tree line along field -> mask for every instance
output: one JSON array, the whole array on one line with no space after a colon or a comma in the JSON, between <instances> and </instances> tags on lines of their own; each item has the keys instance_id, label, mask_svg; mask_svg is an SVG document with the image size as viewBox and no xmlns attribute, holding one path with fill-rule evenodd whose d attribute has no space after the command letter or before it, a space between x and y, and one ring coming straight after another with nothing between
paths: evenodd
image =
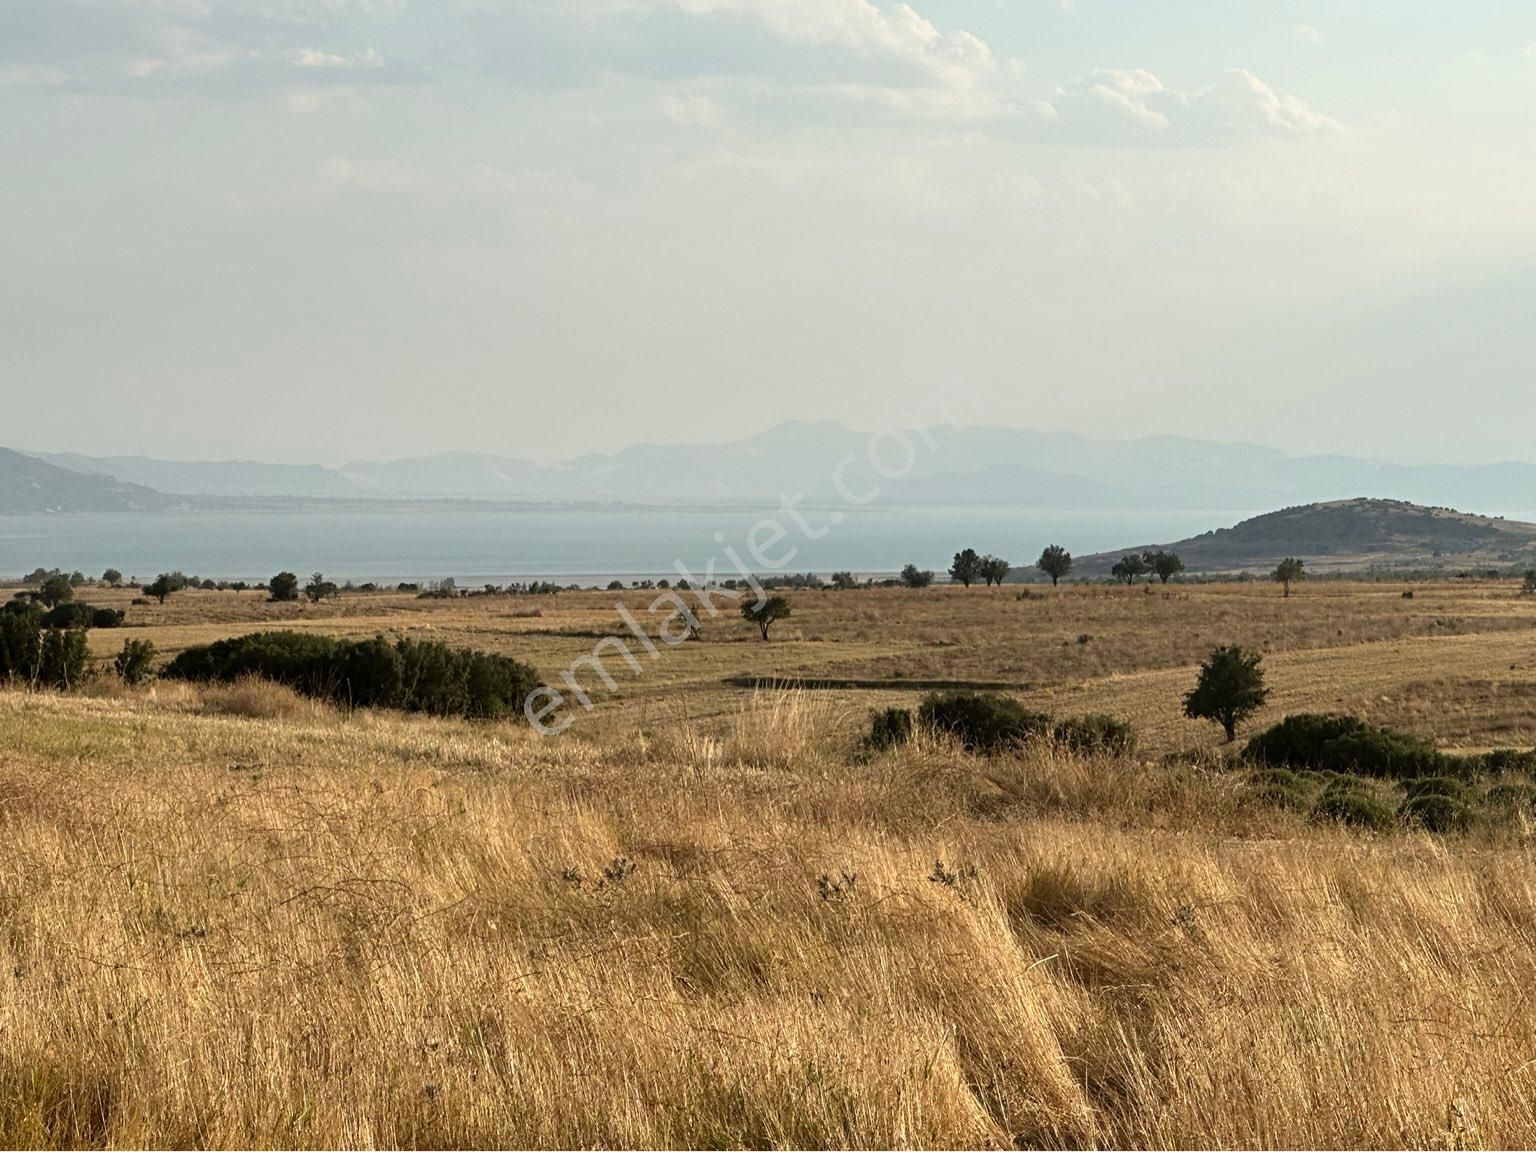
<instances>
[{"instance_id":1,"label":"tree line along field","mask_svg":"<svg viewBox=\"0 0 1536 1152\"><path fill-rule=\"evenodd\" d=\"M1063 1146L1512 1146L1536 1141L1536 1018L1527 1010L1536 950L1529 816L1446 837L1403 826L1375 835L1265 800L1248 774L1204 754L1222 734L1180 714L1197 665L1217 643L1262 648L1272 697L1243 735L1295 711L1348 711L1464 751L1536 744L1536 604L1508 582L1413 585L1314 583L1286 600L1273 584L796 592L770 643L732 610L637 674L610 660L621 688L560 738L540 739L526 726L339 710L270 684L117 686L105 677L77 694L0 690L0 1145ZM551 679L606 634L623 635L614 593L438 600L376 592L308 606L267 604L259 593L180 592L161 607L95 588L83 597L127 612L127 627L90 633L99 657L146 637L167 657L193 644L278 626L346 637L426 637L517 656ZM884 751L862 745L872 708L914 705L930 684L985 684L1060 715L1104 712L1137 725L1136 753L1080 755L1047 743L985 756L925 732ZM621 596L642 621L650 592Z\"/></svg>"}]
</instances>

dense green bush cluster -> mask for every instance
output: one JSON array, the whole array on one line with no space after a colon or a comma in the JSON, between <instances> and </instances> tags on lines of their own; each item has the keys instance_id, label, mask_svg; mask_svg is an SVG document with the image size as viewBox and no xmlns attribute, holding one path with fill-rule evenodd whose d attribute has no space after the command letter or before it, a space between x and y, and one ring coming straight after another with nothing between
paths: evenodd
<instances>
[{"instance_id":1,"label":"dense green bush cluster","mask_svg":"<svg viewBox=\"0 0 1536 1152\"><path fill-rule=\"evenodd\" d=\"M1135 733L1131 725L1102 714L1058 720L1050 714L1030 710L1012 698L1000 694L957 690L929 694L921 703L915 719L908 709L894 708L875 713L864 746L876 751L906 742L916 726L957 738L970 751L985 753L1003 751L1031 741L1048 740L1080 754L1129 754L1135 748Z\"/></svg>"},{"instance_id":2,"label":"dense green bush cluster","mask_svg":"<svg viewBox=\"0 0 1536 1152\"><path fill-rule=\"evenodd\" d=\"M16 607L7 604L5 612L0 612L0 681L21 681L35 686L68 689L82 683L90 674L89 648L84 629L76 628L65 629L45 627L43 611L32 605Z\"/></svg>"},{"instance_id":3,"label":"dense green bush cluster","mask_svg":"<svg viewBox=\"0 0 1536 1152\"><path fill-rule=\"evenodd\" d=\"M165 670L166 677L205 682L231 682L250 675L282 683L305 695L352 707L385 707L444 716L494 719L520 711L528 694L541 685L534 670L510 658L472 650L455 649L441 643L404 639L392 644L381 637L359 642L294 632L267 632L219 641L180 653Z\"/></svg>"},{"instance_id":4,"label":"dense green bush cluster","mask_svg":"<svg viewBox=\"0 0 1536 1152\"><path fill-rule=\"evenodd\" d=\"M1274 767L1340 772L1393 779L1447 775L1464 769L1462 765L1421 738L1370 725L1350 716L1301 714L1291 716L1250 740L1242 755L1247 762Z\"/></svg>"}]
</instances>

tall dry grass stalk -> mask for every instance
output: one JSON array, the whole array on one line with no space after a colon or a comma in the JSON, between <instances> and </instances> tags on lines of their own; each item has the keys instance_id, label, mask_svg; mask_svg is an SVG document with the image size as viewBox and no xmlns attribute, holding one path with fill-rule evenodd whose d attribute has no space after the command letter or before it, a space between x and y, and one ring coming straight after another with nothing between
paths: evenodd
<instances>
[{"instance_id":1,"label":"tall dry grass stalk","mask_svg":"<svg viewBox=\"0 0 1536 1152\"><path fill-rule=\"evenodd\" d=\"M516 731L392 718L249 719L144 698L89 700L0 694L0 1145L1058 1146L1081 1145L1361 1146L1526 1145L1536 1139L1536 893L1526 846L1351 837L1248 806L1222 776L1051 756L981 761L930 743L855 765L843 729L794 699L764 700L721 735L642 733L540 743Z\"/></svg>"}]
</instances>

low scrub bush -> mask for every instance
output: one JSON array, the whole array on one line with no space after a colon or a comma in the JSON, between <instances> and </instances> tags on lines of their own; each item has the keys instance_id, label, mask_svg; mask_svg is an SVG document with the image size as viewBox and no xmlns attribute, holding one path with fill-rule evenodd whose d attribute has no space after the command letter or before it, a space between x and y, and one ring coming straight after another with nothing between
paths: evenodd
<instances>
[{"instance_id":1,"label":"low scrub bush","mask_svg":"<svg viewBox=\"0 0 1536 1152\"><path fill-rule=\"evenodd\" d=\"M1004 695L960 690L928 695L919 707L916 721L928 730L957 737L968 750L985 753L1008 749L1030 741L1049 740L1065 749L1083 755L1128 755L1134 751L1136 738L1133 726L1108 715L1096 714L1059 720L1047 713L1037 712ZM890 746L879 741L891 739L902 722L911 725L910 715L904 722L891 714L906 712L895 708L875 715L867 745L874 747Z\"/></svg>"},{"instance_id":2,"label":"low scrub bush","mask_svg":"<svg viewBox=\"0 0 1536 1152\"><path fill-rule=\"evenodd\" d=\"M864 749L875 753L910 742L914 727L913 716L909 709L893 707L874 712L871 718L871 729L864 741Z\"/></svg>"},{"instance_id":3,"label":"low scrub bush","mask_svg":"<svg viewBox=\"0 0 1536 1152\"><path fill-rule=\"evenodd\" d=\"M1128 755L1134 752L1136 741L1135 729L1129 723L1104 714L1091 714L1059 721L1052 732L1056 741L1063 748L1082 754Z\"/></svg>"},{"instance_id":4,"label":"low scrub bush","mask_svg":"<svg viewBox=\"0 0 1536 1152\"><path fill-rule=\"evenodd\" d=\"M1291 716L1250 740L1242 755L1247 762L1269 766L1324 770L1387 778L1433 777L1451 775L1463 766L1420 738L1367 724L1351 716L1302 714Z\"/></svg>"},{"instance_id":5,"label":"low scrub bush","mask_svg":"<svg viewBox=\"0 0 1536 1152\"><path fill-rule=\"evenodd\" d=\"M148 680L151 674L156 650L153 644L147 640L131 639L126 641L122 650L114 661L114 668L120 680L129 685L135 685Z\"/></svg>"},{"instance_id":6,"label":"low scrub bush","mask_svg":"<svg viewBox=\"0 0 1536 1152\"><path fill-rule=\"evenodd\" d=\"M232 683L250 675L283 684L302 694L346 707L386 707L444 716L495 719L520 711L528 694L541 685L535 670L508 657L449 647L443 643L402 640L392 645L381 637L359 642L293 632L268 632L235 638L188 650L177 656L165 670L165 677L190 681Z\"/></svg>"},{"instance_id":7,"label":"low scrub bush","mask_svg":"<svg viewBox=\"0 0 1536 1152\"><path fill-rule=\"evenodd\" d=\"M1007 696L962 690L930 694L922 701L918 714L919 721L927 728L956 737L969 751L988 752L1003 750L1053 732L1054 722L1050 715L1033 711Z\"/></svg>"},{"instance_id":8,"label":"low scrub bush","mask_svg":"<svg viewBox=\"0 0 1536 1152\"><path fill-rule=\"evenodd\" d=\"M1475 808L1467 800L1438 792L1419 793L1406 799L1399 809L1399 814L1405 822L1417 825L1432 833L1446 833L1466 830L1474 822Z\"/></svg>"},{"instance_id":9,"label":"low scrub bush","mask_svg":"<svg viewBox=\"0 0 1536 1152\"><path fill-rule=\"evenodd\" d=\"M1392 809L1371 793L1345 783L1337 783L1326 788L1311 810L1314 819L1375 831L1386 831L1397 823Z\"/></svg>"}]
</instances>

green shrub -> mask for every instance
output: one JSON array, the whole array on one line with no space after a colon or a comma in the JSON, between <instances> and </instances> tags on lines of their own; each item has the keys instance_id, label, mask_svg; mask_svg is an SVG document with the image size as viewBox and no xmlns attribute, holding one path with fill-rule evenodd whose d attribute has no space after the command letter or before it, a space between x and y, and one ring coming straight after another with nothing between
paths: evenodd
<instances>
[{"instance_id":1,"label":"green shrub","mask_svg":"<svg viewBox=\"0 0 1536 1152\"><path fill-rule=\"evenodd\" d=\"M1136 747L1136 732L1131 724L1103 714L1090 714L1061 721L1056 724L1053 733L1056 742L1065 749L1082 754L1130 755Z\"/></svg>"},{"instance_id":2,"label":"green shrub","mask_svg":"<svg viewBox=\"0 0 1536 1152\"><path fill-rule=\"evenodd\" d=\"M61 629L80 628L116 628L122 625L126 614L120 610L93 607L81 601L72 601L57 605L42 616L42 626Z\"/></svg>"},{"instance_id":3,"label":"green shrub","mask_svg":"<svg viewBox=\"0 0 1536 1152\"><path fill-rule=\"evenodd\" d=\"M1536 751L1509 749L1501 749L1468 758L1467 763L1477 769L1494 774L1505 773L1519 773L1536 776Z\"/></svg>"},{"instance_id":4,"label":"green shrub","mask_svg":"<svg viewBox=\"0 0 1536 1152\"><path fill-rule=\"evenodd\" d=\"M1463 803L1472 803L1478 798L1475 790L1461 780L1453 777L1438 776L1432 777L1411 779L1403 783L1405 800L1412 800L1421 796L1437 795Z\"/></svg>"},{"instance_id":5,"label":"green shrub","mask_svg":"<svg viewBox=\"0 0 1536 1152\"><path fill-rule=\"evenodd\" d=\"M917 718L927 728L957 737L969 751L991 752L1005 749L1053 732L1053 719L1047 714L1031 711L1015 700L999 694L955 690L927 695L920 705Z\"/></svg>"},{"instance_id":6,"label":"green shrub","mask_svg":"<svg viewBox=\"0 0 1536 1152\"><path fill-rule=\"evenodd\" d=\"M1384 831L1396 824L1393 811L1373 795L1360 790L1332 786L1325 790L1312 809L1312 818L1377 831Z\"/></svg>"},{"instance_id":7,"label":"green shrub","mask_svg":"<svg viewBox=\"0 0 1536 1152\"><path fill-rule=\"evenodd\" d=\"M351 707L390 707L444 716L495 719L520 711L527 696L542 683L534 670L508 657L453 648L438 642L403 640L391 645L381 637L357 642L295 632L266 632L225 640L184 651L164 670L169 679L231 683L249 674L282 683L305 695Z\"/></svg>"},{"instance_id":8,"label":"green shrub","mask_svg":"<svg viewBox=\"0 0 1536 1152\"><path fill-rule=\"evenodd\" d=\"M880 751L905 744L911 739L913 728L913 715L909 709L893 707L872 713L871 728L864 741L864 747L871 751Z\"/></svg>"},{"instance_id":9,"label":"green shrub","mask_svg":"<svg viewBox=\"0 0 1536 1152\"><path fill-rule=\"evenodd\" d=\"M129 639L114 661L114 666L119 678L128 684L135 685L143 682L151 676L153 662L156 652L154 645L147 640Z\"/></svg>"},{"instance_id":10,"label":"green shrub","mask_svg":"<svg viewBox=\"0 0 1536 1152\"><path fill-rule=\"evenodd\" d=\"M1285 769L1271 769L1254 773L1249 782L1256 798L1263 802L1302 811L1311 809L1317 789L1315 782L1304 775Z\"/></svg>"},{"instance_id":11,"label":"green shrub","mask_svg":"<svg viewBox=\"0 0 1536 1152\"><path fill-rule=\"evenodd\" d=\"M1433 833L1445 833L1465 830L1473 824L1474 812L1472 806L1463 800L1436 792L1426 792L1406 800L1399 809L1399 814L1405 821L1416 824Z\"/></svg>"},{"instance_id":12,"label":"green shrub","mask_svg":"<svg viewBox=\"0 0 1536 1152\"><path fill-rule=\"evenodd\" d=\"M1517 809L1536 809L1536 788L1528 784L1501 784L1490 789L1485 797L1486 804L1495 808L1508 810Z\"/></svg>"},{"instance_id":13,"label":"green shrub","mask_svg":"<svg viewBox=\"0 0 1536 1152\"><path fill-rule=\"evenodd\" d=\"M1447 776L1460 767L1454 759L1439 752L1431 744L1416 737L1369 725L1351 716L1302 714L1291 716L1250 740L1242 755L1247 762L1272 766L1325 770L1388 778Z\"/></svg>"},{"instance_id":14,"label":"green shrub","mask_svg":"<svg viewBox=\"0 0 1536 1152\"><path fill-rule=\"evenodd\" d=\"M90 677L90 655L86 632L82 629L46 629L42 637L36 682L43 686L65 690L77 687Z\"/></svg>"},{"instance_id":15,"label":"green shrub","mask_svg":"<svg viewBox=\"0 0 1536 1152\"><path fill-rule=\"evenodd\" d=\"M12 601L0 615L0 681L16 679L31 682L37 678L41 655L41 612L31 604L21 605L19 601Z\"/></svg>"}]
</instances>

